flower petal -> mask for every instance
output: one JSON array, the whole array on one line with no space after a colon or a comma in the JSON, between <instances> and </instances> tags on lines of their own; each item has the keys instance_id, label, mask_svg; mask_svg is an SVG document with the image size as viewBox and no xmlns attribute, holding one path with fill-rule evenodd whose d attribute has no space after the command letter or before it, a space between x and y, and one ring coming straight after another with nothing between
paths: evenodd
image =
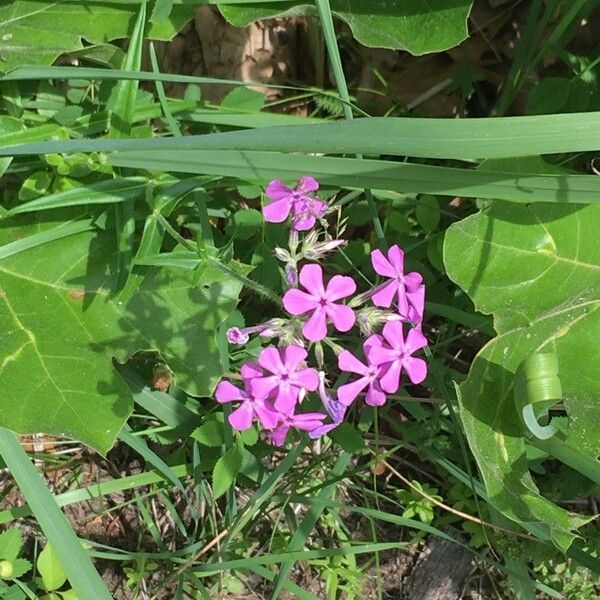
<instances>
[{"instance_id":1,"label":"flower petal","mask_svg":"<svg viewBox=\"0 0 600 600\"><path fill-rule=\"evenodd\" d=\"M425 285L423 284L413 292L407 292L407 299L409 303L414 309L419 318L418 320L422 320L424 312L425 298Z\"/></svg>"},{"instance_id":2,"label":"flower petal","mask_svg":"<svg viewBox=\"0 0 600 600\"><path fill-rule=\"evenodd\" d=\"M248 380L255 377L259 377L263 375L262 369L260 367L257 363L245 363L240 370L241 375L244 380Z\"/></svg>"},{"instance_id":3,"label":"flower petal","mask_svg":"<svg viewBox=\"0 0 600 600\"><path fill-rule=\"evenodd\" d=\"M380 378L379 382L381 387L384 392L390 393L394 393L398 390L399 386L400 374L400 361L395 361L390 363L388 369L384 375Z\"/></svg>"},{"instance_id":4,"label":"flower petal","mask_svg":"<svg viewBox=\"0 0 600 600\"><path fill-rule=\"evenodd\" d=\"M315 342L324 338L327 334L326 313L319 305L305 324L302 329L303 335L309 340Z\"/></svg>"},{"instance_id":5,"label":"flower petal","mask_svg":"<svg viewBox=\"0 0 600 600\"><path fill-rule=\"evenodd\" d=\"M395 278L397 275L393 267L387 259L379 249L377 249L371 252L371 261L375 272L382 276Z\"/></svg>"},{"instance_id":6,"label":"flower petal","mask_svg":"<svg viewBox=\"0 0 600 600\"><path fill-rule=\"evenodd\" d=\"M338 366L340 370L348 372L356 373L362 375L366 375L369 371L368 367L355 357L351 352L347 350L343 350L338 356Z\"/></svg>"},{"instance_id":7,"label":"flower petal","mask_svg":"<svg viewBox=\"0 0 600 600\"><path fill-rule=\"evenodd\" d=\"M354 326L356 318L354 311L350 307L339 304L328 304L325 308L326 313L333 323L336 330L342 332L347 332Z\"/></svg>"},{"instance_id":8,"label":"flower petal","mask_svg":"<svg viewBox=\"0 0 600 600\"><path fill-rule=\"evenodd\" d=\"M280 415L269 405L263 401L254 401L253 406L254 412L264 429L273 429L277 424Z\"/></svg>"},{"instance_id":9,"label":"flower petal","mask_svg":"<svg viewBox=\"0 0 600 600\"><path fill-rule=\"evenodd\" d=\"M262 210L264 218L267 222L278 223L285 221L288 217L292 207L292 200L291 196L288 196L263 206Z\"/></svg>"},{"instance_id":10,"label":"flower petal","mask_svg":"<svg viewBox=\"0 0 600 600\"><path fill-rule=\"evenodd\" d=\"M417 272L410 272L404 276L403 281L407 292L412 292L416 291L418 287L422 285L423 281L423 277Z\"/></svg>"},{"instance_id":11,"label":"flower petal","mask_svg":"<svg viewBox=\"0 0 600 600\"><path fill-rule=\"evenodd\" d=\"M404 252L400 249L398 245L393 245L388 252L388 259L390 263L394 269L397 275L401 276L403 275L404 261Z\"/></svg>"},{"instance_id":12,"label":"flower petal","mask_svg":"<svg viewBox=\"0 0 600 600\"><path fill-rule=\"evenodd\" d=\"M385 393L382 390L378 382L373 382L369 387L366 394L365 401L367 405L374 406L381 406L385 404L387 398Z\"/></svg>"},{"instance_id":13,"label":"flower petal","mask_svg":"<svg viewBox=\"0 0 600 600\"><path fill-rule=\"evenodd\" d=\"M228 381L221 381L216 388L215 392L215 396L216 400L220 403L226 403L239 400L243 400L244 398L243 392L237 387L232 384Z\"/></svg>"},{"instance_id":14,"label":"flower petal","mask_svg":"<svg viewBox=\"0 0 600 600\"><path fill-rule=\"evenodd\" d=\"M384 326L382 332L384 338L392 348L399 350L404 350L405 346L404 342L403 325L401 321L388 321Z\"/></svg>"},{"instance_id":15,"label":"flower petal","mask_svg":"<svg viewBox=\"0 0 600 600\"><path fill-rule=\"evenodd\" d=\"M427 365L426 361L420 358L412 357L405 357L402 362L402 366L404 370L413 384L419 384L427 377Z\"/></svg>"},{"instance_id":16,"label":"flower petal","mask_svg":"<svg viewBox=\"0 0 600 600\"><path fill-rule=\"evenodd\" d=\"M251 402L247 401L242 403L239 407L230 414L228 418L230 425L235 429L239 431L243 431L251 427L253 418L253 411Z\"/></svg>"},{"instance_id":17,"label":"flower petal","mask_svg":"<svg viewBox=\"0 0 600 600\"><path fill-rule=\"evenodd\" d=\"M327 285L325 295L327 300L332 302L350 296L356 292L356 284L353 278L349 276L335 275L330 280Z\"/></svg>"},{"instance_id":18,"label":"flower petal","mask_svg":"<svg viewBox=\"0 0 600 600\"><path fill-rule=\"evenodd\" d=\"M295 373L293 378L294 384L302 387L309 391L315 391L318 387L320 382L318 373L316 369L312 368L306 368Z\"/></svg>"},{"instance_id":19,"label":"flower petal","mask_svg":"<svg viewBox=\"0 0 600 600\"><path fill-rule=\"evenodd\" d=\"M269 435L269 440L273 445L282 446L285 442L286 437L290 427L288 423L282 423L274 429Z\"/></svg>"},{"instance_id":20,"label":"flower petal","mask_svg":"<svg viewBox=\"0 0 600 600\"><path fill-rule=\"evenodd\" d=\"M318 303L316 299L311 295L295 288L293 288L286 292L282 299L285 310L294 315L301 315L306 313L315 309Z\"/></svg>"},{"instance_id":21,"label":"flower petal","mask_svg":"<svg viewBox=\"0 0 600 600\"><path fill-rule=\"evenodd\" d=\"M299 279L301 284L308 292L317 297L321 297L325 295L323 283L323 271L321 266L317 264L307 264L300 269Z\"/></svg>"},{"instance_id":22,"label":"flower petal","mask_svg":"<svg viewBox=\"0 0 600 600\"><path fill-rule=\"evenodd\" d=\"M283 363L286 368L291 371L295 371L300 363L304 361L307 357L308 353L305 349L299 346L295 345L288 345L283 351Z\"/></svg>"},{"instance_id":23,"label":"flower petal","mask_svg":"<svg viewBox=\"0 0 600 600\"><path fill-rule=\"evenodd\" d=\"M395 295L398 289L399 285L397 280L393 280L386 285L381 288L371 296L371 300L372 300L375 306L389 308L393 301Z\"/></svg>"},{"instance_id":24,"label":"flower petal","mask_svg":"<svg viewBox=\"0 0 600 600\"><path fill-rule=\"evenodd\" d=\"M274 403L274 406L276 410L285 415L292 415L296 406L298 399L298 394L299 390L298 388L287 383L282 382L279 386L277 396Z\"/></svg>"},{"instance_id":25,"label":"flower petal","mask_svg":"<svg viewBox=\"0 0 600 600\"><path fill-rule=\"evenodd\" d=\"M319 413L306 413L296 415L293 420L293 426L298 429L304 431L309 431L313 430L317 427L321 426L323 421L326 417L326 415Z\"/></svg>"},{"instance_id":26,"label":"flower petal","mask_svg":"<svg viewBox=\"0 0 600 600\"><path fill-rule=\"evenodd\" d=\"M339 386L337 393L338 401L348 407L367 386L369 382L367 378L361 377L355 381Z\"/></svg>"},{"instance_id":27,"label":"flower petal","mask_svg":"<svg viewBox=\"0 0 600 600\"><path fill-rule=\"evenodd\" d=\"M398 352L394 349L390 348L387 346L372 346L368 348L367 356L369 365L377 366L386 364L392 362L398 358Z\"/></svg>"},{"instance_id":28,"label":"flower petal","mask_svg":"<svg viewBox=\"0 0 600 600\"><path fill-rule=\"evenodd\" d=\"M259 377L249 380L249 385L252 396L258 399L263 399L268 397L278 385L280 379L276 376L267 376L265 377Z\"/></svg>"},{"instance_id":29,"label":"flower petal","mask_svg":"<svg viewBox=\"0 0 600 600\"><path fill-rule=\"evenodd\" d=\"M296 189L308 193L316 191L319 189L319 184L315 178L308 176L301 176L298 180Z\"/></svg>"},{"instance_id":30,"label":"flower petal","mask_svg":"<svg viewBox=\"0 0 600 600\"><path fill-rule=\"evenodd\" d=\"M317 427L314 429L310 430L308 434L310 439L314 440L320 438L339 426L341 422L335 422Z\"/></svg>"},{"instance_id":31,"label":"flower petal","mask_svg":"<svg viewBox=\"0 0 600 600\"><path fill-rule=\"evenodd\" d=\"M258 362L263 369L275 374L281 373L286 370L281 359L280 351L275 346L268 346L261 351Z\"/></svg>"},{"instance_id":32,"label":"flower petal","mask_svg":"<svg viewBox=\"0 0 600 600\"><path fill-rule=\"evenodd\" d=\"M412 354L418 350L427 346L428 342L427 340L421 331L413 328L408 333L406 338L405 349L406 354Z\"/></svg>"},{"instance_id":33,"label":"flower petal","mask_svg":"<svg viewBox=\"0 0 600 600\"><path fill-rule=\"evenodd\" d=\"M292 221L292 228L297 231L307 231L313 228L316 222L316 217L308 213L303 213L295 215Z\"/></svg>"},{"instance_id":34,"label":"flower petal","mask_svg":"<svg viewBox=\"0 0 600 600\"><path fill-rule=\"evenodd\" d=\"M266 187L265 192L266 196L270 199L274 201L279 200L292 195L292 190L287 186L280 180L272 180Z\"/></svg>"}]
</instances>

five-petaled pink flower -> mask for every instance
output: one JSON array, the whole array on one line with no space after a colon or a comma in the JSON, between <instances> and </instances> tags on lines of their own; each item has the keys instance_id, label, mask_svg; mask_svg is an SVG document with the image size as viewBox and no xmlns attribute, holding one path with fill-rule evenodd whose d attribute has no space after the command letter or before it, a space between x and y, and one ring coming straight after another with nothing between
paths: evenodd
<instances>
[{"instance_id":1,"label":"five-petaled pink flower","mask_svg":"<svg viewBox=\"0 0 600 600\"><path fill-rule=\"evenodd\" d=\"M309 340L315 342L324 338L327 334L327 319L332 322L336 330L343 332L349 331L355 323L355 314L350 307L335 302L351 295L356 291L356 284L352 278L348 276L335 275L328 283L325 289L323 281L323 270L319 264L308 264L301 268L299 279L306 292L295 288L287 291L283 298L283 304L286 310L293 315L303 315L312 312L302 329L303 335Z\"/></svg>"},{"instance_id":2,"label":"five-petaled pink flower","mask_svg":"<svg viewBox=\"0 0 600 600\"><path fill-rule=\"evenodd\" d=\"M244 384L244 389L239 388L227 381L221 381L215 391L215 397L219 403L225 403L237 401L241 401L241 405L230 414L228 419L231 426L238 431L243 431L249 428L256 417L265 429L273 429L277 424L279 415L267 400L253 397L249 384L252 378L262 376L262 371L258 364L248 363L241 367L241 373Z\"/></svg>"},{"instance_id":3,"label":"five-petaled pink flower","mask_svg":"<svg viewBox=\"0 0 600 600\"><path fill-rule=\"evenodd\" d=\"M390 278L390 281L378 287L372 297L373 303L380 307L390 307L396 295L399 314L407 318L414 317L414 311L409 315L409 307L417 308L411 301L410 295L417 293L423 281L422 276L415 271L404 275L404 252L395 244L389 249L387 259L378 248L371 253L371 261L374 269L379 275ZM416 295L413 301L418 302ZM420 312L422 318L422 308Z\"/></svg>"},{"instance_id":4,"label":"five-petaled pink flower","mask_svg":"<svg viewBox=\"0 0 600 600\"><path fill-rule=\"evenodd\" d=\"M269 441L273 444L279 446L283 445L287 436L289 429L293 427L299 430L310 432L321 426L327 415L315 412L309 413L301 413L294 415L282 415L279 424L269 434Z\"/></svg>"},{"instance_id":5,"label":"five-petaled pink flower","mask_svg":"<svg viewBox=\"0 0 600 600\"><path fill-rule=\"evenodd\" d=\"M250 380L250 389L254 397L264 399L271 396L275 397L274 406L277 411L286 415L292 415L302 390L315 391L319 384L318 372L313 368L306 368L303 364L308 354L304 348L294 345L290 345L280 349L273 346L266 347L261 352L258 360L259 364L268 374L262 374Z\"/></svg>"},{"instance_id":6,"label":"five-petaled pink flower","mask_svg":"<svg viewBox=\"0 0 600 600\"><path fill-rule=\"evenodd\" d=\"M279 180L273 180L267 186L265 192L271 202L263 208L263 214L266 221L276 223L280 223L286 220L291 212L293 216L292 223L292 228L298 231L306 231L313 228L317 220L323 216L327 209L326 203L309 195L319 189L319 184L313 177L303 176L298 179L297 186L293 190Z\"/></svg>"},{"instance_id":7,"label":"five-petaled pink flower","mask_svg":"<svg viewBox=\"0 0 600 600\"><path fill-rule=\"evenodd\" d=\"M366 343L371 343L366 351L368 358L369 364L383 367L385 371L378 380L383 391L389 393L395 393L399 387L401 369L405 371L413 384L421 383L425 379L427 372L427 366L425 360L412 356L413 353L427 345L427 340L419 329L415 328L410 329L405 340L403 330L403 324L398 321L389 321L384 325L382 333L385 342L376 334L368 339Z\"/></svg>"},{"instance_id":8,"label":"five-petaled pink flower","mask_svg":"<svg viewBox=\"0 0 600 600\"><path fill-rule=\"evenodd\" d=\"M343 350L338 356L338 365L341 371L349 372L361 375L361 377L354 381L340 386L337 393L338 399L342 404L349 406L362 391L367 388L365 402L371 406L380 406L384 404L386 400L386 396L378 380L387 372L387 367L374 364L371 363L369 358L372 345L382 346L381 337L373 334L363 345L363 349L364 353L367 358L367 364L364 364L359 360L348 350Z\"/></svg>"}]
</instances>

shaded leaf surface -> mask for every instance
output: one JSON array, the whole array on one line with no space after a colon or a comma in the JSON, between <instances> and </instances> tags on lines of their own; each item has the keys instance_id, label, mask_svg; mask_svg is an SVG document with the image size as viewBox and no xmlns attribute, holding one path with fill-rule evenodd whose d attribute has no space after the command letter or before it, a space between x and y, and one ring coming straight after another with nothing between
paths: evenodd
<instances>
[{"instance_id":1,"label":"shaded leaf surface","mask_svg":"<svg viewBox=\"0 0 600 600\"><path fill-rule=\"evenodd\" d=\"M583 522L540 495L528 468L525 452L525 442L513 395L515 374L523 360L538 349L556 351L569 421L566 443L596 457L600 451L600 422L596 405L600 396L600 350L597 341L600 330L600 246L597 240L597 224L600 217L600 207L596 205L543 204L517 205L496 201L480 212L450 227L445 240L445 263L449 276L468 293L479 311L493 315L497 336L484 347L473 362L468 378L462 385L461 416L469 442L476 458L490 497L498 509L516 521L541 523L555 542L564 549L570 545L574 537L571 531Z\"/></svg>"},{"instance_id":2,"label":"shaded leaf surface","mask_svg":"<svg viewBox=\"0 0 600 600\"><path fill-rule=\"evenodd\" d=\"M416 55L445 50L457 45L467 37L467 19L472 4L471 0L438 0L432 3L427 0L377 0L366 2L362 0L330 0L332 13L346 22L359 42L367 46L406 50ZM253 21L278 15L290 16L314 11L314 6L299 2L266 2L261 4L243 5L220 5L221 12L230 23L237 26L244 26Z\"/></svg>"},{"instance_id":3,"label":"shaded leaf surface","mask_svg":"<svg viewBox=\"0 0 600 600\"><path fill-rule=\"evenodd\" d=\"M82 38L91 43L102 43L114 39L127 37L131 33L139 6L135 4L130 5L102 4L79 2L49 2L38 0L13 0L0 6L0 71L6 72L23 64L51 64L60 54L82 48ZM146 32L147 37L164 40L172 38L177 32L193 15L194 6L175 6L169 18L159 23L150 24Z\"/></svg>"},{"instance_id":4,"label":"shaded leaf surface","mask_svg":"<svg viewBox=\"0 0 600 600\"><path fill-rule=\"evenodd\" d=\"M235 306L242 285L235 279L216 271L203 278L201 286L194 285L194 273L177 269L150 270L139 289L128 301L113 298L116 259L112 237L102 232L89 231L51 242L9 257L0 262L0 424L20 433L44 432L78 439L104 453L109 449L132 408L131 392L112 365L112 356L123 362L136 351L156 351L174 373L179 385L187 392L196 395L210 395L222 371L213 333ZM10 227L5 224L0 230L0 245L40 231L36 225Z\"/></svg>"}]
</instances>

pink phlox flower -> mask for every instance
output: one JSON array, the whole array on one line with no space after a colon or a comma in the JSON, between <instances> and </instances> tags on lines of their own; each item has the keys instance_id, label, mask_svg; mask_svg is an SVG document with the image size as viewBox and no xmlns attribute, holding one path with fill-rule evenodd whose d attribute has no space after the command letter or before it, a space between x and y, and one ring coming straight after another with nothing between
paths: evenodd
<instances>
[{"instance_id":1,"label":"pink phlox flower","mask_svg":"<svg viewBox=\"0 0 600 600\"><path fill-rule=\"evenodd\" d=\"M303 364L308 354L304 348L296 345L290 345L280 349L273 346L265 347L261 352L258 360L259 364L268 374L262 374L250 380L250 391L257 398L275 397L274 406L277 411L286 415L292 415L302 390L315 391L319 383L318 372L313 368L305 368Z\"/></svg>"},{"instance_id":2,"label":"pink phlox flower","mask_svg":"<svg viewBox=\"0 0 600 600\"><path fill-rule=\"evenodd\" d=\"M403 323L396 321L390 321L385 324L382 333L385 342L379 344L372 344L366 352L370 364L382 367L386 369L379 379L379 383L383 391L389 393L395 393L399 387L401 369L404 370L413 384L421 383L427 375L427 366L424 359L412 356L413 353L427 345L427 340L421 331L417 328L411 328L405 338L403 331Z\"/></svg>"},{"instance_id":3,"label":"pink phlox flower","mask_svg":"<svg viewBox=\"0 0 600 600\"><path fill-rule=\"evenodd\" d=\"M421 284L415 291L406 291L406 297L408 306L406 315L402 315L405 319L407 321L413 324L420 329L423 320L425 301L425 285Z\"/></svg>"},{"instance_id":4,"label":"pink phlox flower","mask_svg":"<svg viewBox=\"0 0 600 600\"><path fill-rule=\"evenodd\" d=\"M380 275L391 279L390 281L378 287L372 295L372 300L375 305L381 307L390 307L396 295L399 314L408 317L409 309L409 300L407 295L415 293L423 281L422 276L415 271L404 275L404 252L395 244L389 249L387 258L378 248L371 253L371 260L374 270Z\"/></svg>"},{"instance_id":5,"label":"pink phlox flower","mask_svg":"<svg viewBox=\"0 0 600 600\"><path fill-rule=\"evenodd\" d=\"M327 334L327 319L331 321L335 329L341 332L349 331L355 323L355 315L353 310L349 307L335 302L353 294L356 290L356 284L352 277L336 275L331 278L325 289L323 281L323 270L319 264L308 264L302 267L299 277L300 283L306 291L294 288L287 291L283 298L283 304L286 310L293 315L304 315L312 313L302 328L303 335L309 340L315 342L324 338Z\"/></svg>"},{"instance_id":6,"label":"pink phlox flower","mask_svg":"<svg viewBox=\"0 0 600 600\"><path fill-rule=\"evenodd\" d=\"M262 376L262 371L259 365L252 363L248 363L240 367L244 385L244 389L239 388L227 381L221 381L215 391L216 400L221 403L241 401L240 406L230 413L228 419L231 426L238 431L244 431L250 427L255 417L265 429L273 429L277 424L279 416L268 400L255 398L252 394L250 388L250 382L252 378Z\"/></svg>"},{"instance_id":7,"label":"pink phlox flower","mask_svg":"<svg viewBox=\"0 0 600 600\"><path fill-rule=\"evenodd\" d=\"M367 389L365 401L369 406L382 406L386 401L386 395L380 384L380 378L385 375L388 367L375 364L369 359L373 346L380 347L383 343L380 335L372 335L363 343L363 350L368 362L363 363L347 350L343 350L338 356L338 365L340 370L361 375L357 380L341 385L338 389L338 399L342 404L349 406L363 390Z\"/></svg>"},{"instance_id":8,"label":"pink phlox flower","mask_svg":"<svg viewBox=\"0 0 600 600\"><path fill-rule=\"evenodd\" d=\"M315 428L309 432L309 437L312 439L317 439L328 433L339 426L343 421L347 408L346 406L339 401L334 399L326 388L322 379L319 388L319 394L322 402L332 422Z\"/></svg>"},{"instance_id":9,"label":"pink phlox flower","mask_svg":"<svg viewBox=\"0 0 600 600\"><path fill-rule=\"evenodd\" d=\"M313 177L303 176L298 179L297 186L293 190L279 180L273 180L267 186L265 192L271 202L263 208L263 214L266 221L276 223L280 223L286 220L292 211L293 214L293 228L299 231L305 231L310 229L316 224L316 219L322 217L328 207L325 203L309 195L319 189L319 184Z\"/></svg>"},{"instance_id":10,"label":"pink phlox flower","mask_svg":"<svg viewBox=\"0 0 600 600\"><path fill-rule=\"evenodd\" d=\"M321 425L327 415L323 413L313 412L308 413L301 413L294 415L281 415L279 424L269 434L268 438L271 443L279 446L283 445L285 441L290 428L294 428L298 430L309 432L314 430Z\"/></svg>"}]
</instances>

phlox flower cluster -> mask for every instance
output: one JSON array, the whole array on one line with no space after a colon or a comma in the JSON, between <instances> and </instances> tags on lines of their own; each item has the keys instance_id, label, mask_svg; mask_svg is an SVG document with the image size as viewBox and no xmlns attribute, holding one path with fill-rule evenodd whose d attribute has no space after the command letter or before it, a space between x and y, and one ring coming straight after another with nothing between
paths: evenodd
<instances>
[{"instance_id":1,"label":"phlox flower cluster","mask_svg":"<svg viewBox=\"0 0 600 600\"><path fill-rule=\"evenodd\" d=\"M263 348L255 361L245 363L240 369L241 385L236 385L226 380L220 381L214 393L219 403L237 403L229 416L231 427L242 432L257 421L267 433L269 440L276 445L283 445L290 429L305 431L314 439L326 434L342 423L348 408L360 397L370 406L384 406L389 395L398 392L403 375L413 384L421 383L427 375L426 361L414 355L428 344L422 330L425 295L423 277L417 272L404 273L404 252L395 244L385 253L378 249L371 252L371 264L383 282L357 295L357 283L351 276L335 274L329 278L320 263L325 256L339 250L347 242L328 237L325 217L330 209L327 203L315 196L320 186L313 177L302 176L293 190L278 180L271 181L264 190L270 202L262 208L266 222L281 223L290 220L290 249L276 248L276 257L284 263L285 290L281 303L287 315L250 327L228 329L227 336L230 344L243 345L255 334L270 340L271 344ZM346 348L347 336L353 329L364 338L360 355ZM321 410L314 412L301 410L309 393L319 400ZM337 356L337 368L327 369L323 346L329 347ZM333 390L330 385L343 372L349 380Z\"/></svg>"}]
</instances>

